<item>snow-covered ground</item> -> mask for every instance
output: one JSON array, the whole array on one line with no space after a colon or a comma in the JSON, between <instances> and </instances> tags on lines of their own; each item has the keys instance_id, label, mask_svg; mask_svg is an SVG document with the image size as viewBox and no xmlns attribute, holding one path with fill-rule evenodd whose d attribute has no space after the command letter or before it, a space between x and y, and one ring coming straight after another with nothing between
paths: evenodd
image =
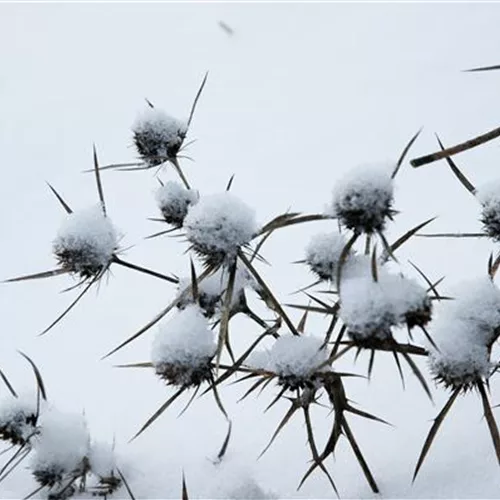
<instances>
[{"instance_id":1,"label":"snow-covered ground","mask_svg":"<svg viewBox=\"0 0 500 500\"><path fill-rule=\"evenodd\" d=\"M179 120L187 120L191 104L206 70L210 74L187 137L198 139L185 152L196 161L180 160L192 186L204 194L221 193L234 173L232 193L254 209L259 224L288 209L313 213L329 209L335 182L360 163L395 161L411 135L424 126L410 157L437 150L435 131L448 146L498 126L500 72L462 73L463 68L500 63L499 4L261 4L0 4L0 143L3 177L0 185L1 279L56 268L51 246L66 215L44 182L49 181L76 211L98 203L94 175L81 173L93 166L92 145L96 145L101 164L134 160L131 129L137 116L148 109L144 97ZM178 292L173 284L117 266L62 322L42 338L37 336L69 303L75 292L58 293L75 283L68 276L0 286L0 366L21 393L34 387L33 375L17 348L32 356L43 373L50 402L64 412L85 415L93 441L115 442L118 462L137 498L178 498L183 470L191 497L279 498L329 498L334 495L326 478L318 472L296 491L309 459L302 419L294 419L263 457L257 460L288 407L285 401L262 413L278 390L269 386L260 397L237 402L248 386L226 386L220 391L233 422L232 442L221 465L213 463L228 426L210 394L198 400L178 419L188 394L132 443L127 442L173 392L148 369L118 369L116 364L149 361L156 328L110 358L99 359L159 312ZM350 397L366 410L392 422L392 427L350 418L360 444L385 498L500 498L500 472L476 392L461 398L444 424L414 485L411 476L430 423L445 401L448 392L431 384L435 406L409 372L404 391L391 355L376 358L372 380L352 379L345 383ZM102 178L108 211L128 260L169 275L189 276L188 242L166 236L146 241L142 238L164 228L146 217L160 217L155 196L159 183L150 172L103 172ZM428 231L479 231L480 204L458 183L443 161L415 170L406 161L395 182L396 223L388 225L388 240L438 214ZM485 276L489 254L499 246L488 240L414 239L397 252L407 276L420 279L408 262L410 258L434 280L447 276L440 289L443 294L458 282ZM314 279L305 266L290 263L303 258L312 235L337 229L332 222L316 222L283 230L270 240L263 253L272 266L258 266L283 302L305 301L289 294ZM343 498L373 497L349 448L342 440L334 458L326 461ZM499 141L457 156L456 161L476 187L498 180ZM20 498L36 487L24 466L0 485L1 498ZM230 324L234 345L245 345L261 331L252 321L238 317ZM312 411L319 442L325 441L332 418L322 407ZM500 374L491 380L492 404L500 404ZM364 374L369 355L361 355L354 369ZM319 317L310 319L308 333L323 325ZM161 175L163 181L178 180L171 168ZM221 20L235 31L231 36L218 25ZM353 355L340 365L352 369ZM301 312L289 310L297 323Z\"/></svg>"}]
</instances>

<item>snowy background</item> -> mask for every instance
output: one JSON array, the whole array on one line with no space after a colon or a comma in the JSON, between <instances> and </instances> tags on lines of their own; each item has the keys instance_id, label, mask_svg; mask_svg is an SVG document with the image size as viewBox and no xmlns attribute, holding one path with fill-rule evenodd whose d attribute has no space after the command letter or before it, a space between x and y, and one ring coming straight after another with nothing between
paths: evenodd
<instances>
[{"instance_id":1,"label":"snowy background","mask_svg":"<svg viewBox=\"0 0 500 500\"><path fill-rule=\"evenodd\" d=\"M5 278L53 268L51 244L64 214L44 183L49 180L74 207L84 208L98 200L93 177L80 172L92 166L92 143L96 142L101 163L133 160L130 128L146 97L178 118L185 117L205 71L211 72L189 135L199 140L188 149L196 161L183 163L190 181L205 194L221 191L234 172L233 192L255 208L262 223L287 209L309 212L323 211L337 178L360 162L396 159L407 140L423 125L424 129L410 157L436 150L435 131L448 146L498 126L499 73L461 73L464 68L498 63L500 5L300 4L5 5L0 5L0 144L3 178L0 184L1 274ZM209 497L250 496L252 480L281 498L325 498L333 496L326 478L317 472L298 493L295 488L309 464L301 418L289 425L264 457L256 460L287 408L283 402L262 416L275 391L268 389L258 398L235 404L245 389L242 385L225 388L223 395L234 422L232 443L222 466L211 464L227 428L211 397L199 399L181 418L176 418L183 405L179 402L132 444L126 443L171 392L148 370L118 370L114 364L148 360L153 331L105 362L99 359L148 320L173 298L173 285L116 267L109 281L93 292L57 327L44 337L36 337L70 301L70 295L58 293L72 282L67 278L0 286L0 365L19 390L33 388L32 375L16 348L31 355L42 370L50 400L60 408L77 413L84 410L93 437L116 441L121 465L137 498L171 498L179 496L182 469L186 475L191 497ZM442 429L413 487L410 478L430 422L442 405L447 392L434 389L435 407L410 375L404 392L392 358L379 356L371 383L361 379L347 383L350 396L365 409L390 421L396 428L351 419L360 443L385 498L500 498L500 475L477 395L461 399ZM161 228L145 218L158 215L153 192L158 184L152 173L110 173L102 174L109 214L122 233L127 259L166 273L187 274L189 261L180 242L167 237L144 242L143 237ZM437 214L432 231L478 231L479 206L442 163L414 170L406 163L397 180L396 207L401 213L389 231L390 238ZM442 290L458 281L484 274L493 244L484 240L414 240L400 251L401 261L414 260L434 280L446 275ZM322 222L281 231L263 252L273 266L260 268L284 302L298 301L288 294L312 280L306 269L290 263L302 258L310 236L325 227ZM350 450L343 441L329 465L343 498L373 497ZM495 179L500 151L495 142L459 156L456 160L476 186ZM0 487L1 497L23 497L35 487L21 469ZM255 326L244 319L236 319L232 327L233 338L256 335ZM315 417L317 433L324 438L331 422L324 411ZM500 404L500 378L492 381L493 404ZM222 20L235 30L230 37L217 24ZM364 371L368 359L360 356L357 369ZM161 178L175 178L169 169Z\"/></svg>"}]
</instances>

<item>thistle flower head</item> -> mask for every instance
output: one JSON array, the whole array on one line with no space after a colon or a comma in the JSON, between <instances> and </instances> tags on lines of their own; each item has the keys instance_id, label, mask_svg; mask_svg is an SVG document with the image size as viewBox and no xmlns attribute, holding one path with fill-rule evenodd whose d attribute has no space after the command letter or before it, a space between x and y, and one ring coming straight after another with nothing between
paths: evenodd
<instances>
[{"instance_id":1,"label":"thistle flower head","mask_svg":"<svg viewBox=\"0 0 500 500\"><path fill-rule=\"evenodd\" d=\"M178 183L173 181L169 181L157 190L156 197L158 206L166 222L176 227L182 227L185 218L188 212L189 206L196 204L198 200L198 196L197 192L191 189L187 189Z\"/></svg>"},{"instance_id":2,"label":"thistle flower head","mask_svg":"<svg viewBox=\"0 0 500 500\"><path fill-rule=\"evenodd\" d=\"M187 123L184 122L170 116L163 111L156 108L149 107L137 118L132 128L134 144L140 157L150 166L157 166L169 159L172 159L176 157L185 138L187 133Z\"/></svg>"},{"instance_id":3,"label":"thistle flower head","mask_svg":"<svg viewBox=\"0 0 500 500\"><path fill-rule=\"evenodd\" d=\"M250 242L256 233L258 228L253 210L229 192L201 197L197 204L190 207L183 226L186 232L186 236L193 249L202 256L210 264L218 265L235 257L239 249Z\"/></svg>"},{"instance_id":4,"label":"thistle flower head","mask_svg":"<svg viewBox=\"0 0 500 500\"><path fill-rule=\"evenodd\" d=\"M216 346L213 333L210 329L206 318L196 305L191 305L178 312L174 318L160 327L153 343L151 357L157 375L172 385L188 387L199 385L203 382L210 379L212 375L211 361L216 351Z\"/></svg>"},{"instance_id":5,"label":"thistle flower head","mask_svg":"<svg viewBox=\"0 0 500 500\"><path fill-rule=\"evenodd\" d=\"M496 241L500 241L500 181L489 183L488 185L478 189L475 193L482 206L481 218L480 219L483 225L484 230L489 237Z\"/></svg>"},{"instance_id":6,"label":"thistle flower head","mask_svg":"<svg viewBox=\"0 0 500 500\"><path fill-rule=\"evenodd\" d=\"M392 171L385 166L363 166L353 169L335 185L333 194L332 215L337 217L342 225L356 232L370 234L382 231L386 225L387 219L391 219L394 213L393 208L393 180L391 176Z\"/></svg>"},{"instance_id":7,"label":"thistle flower head","mask_svg":"<svg viewBox=\"0 0 500 500\"><path fill-rule=\"evenodd\" d=\"M89 278L97 276L108 267L111 261L113 254L118 249L118 239L116 231L109 218L104 215L100 206L96 206L91 208L69 214L63 223L53 243L53 251L59 263L62 268L83 278Z\"/></svg>"},{"instance_id":8,"label":"thistle flower head","mask_svg":"<svg viewBox=\"0 0 500 500\"><path fill-rule=\"evenodd\" d=\"M0 407L0 439L7 441L14 445L24 445L32 437L37 433L37 414L36 401L31 397L26 397L18 398L10 397L1 402Z\"/></svg>"},{"instance_id":9,"label":"thistle flower head","mask_svg":"<svg viewBox=\"0 0 500 500\"><path fill-rule=\"evenodd\" d=\"M336 276L338 264L343 250L346 245L346 241L342 234L335 232L330 233L323 233L315 235L310 241L306 249L306 254L305 261L311 271L317 275L320 280L334 280Z\"/></svg>"},{"instance_id":10,"label":"thistle flower head","mask_svg":"<svg viewBox=\"0 0 500 500\"><path fill-rule=\"evenodd\" d=\"M392 338L391 328L406 324L410 327L417 326L424 326L430 319L432 310L425 290L415 282L403 276L389 273L382 265L378 270L377 282L367 270L365 274L347 280L342 284L340 316L348 327L349 333L352 339L358 342L368 344L372 341L386 340Z\"/></svg>"},{"instance_id":11,"label":"thistle flower head","mask_svg":"<svg viewBox=\"0 0 500 500\"><path fill-rule=\"evenodd\" d=\"M321 339L312 336L304 335L298 336L288 335L282 336L276 340L268 353L268 358L267 369L277 374L279 378L279 384L290 390L307 388L311 389L319 387L318 374L328 370L328 366L320 368L318 367L327 360L328 356Z\"/></svg>"},{"instance_id":12,"label":"thistle flower head","mask_svg":"<svg viewBox=\"0 0 500 500\"><path fill-rule=\"evenodd\" d=\"M90 439L84 416L62 413L52 408L41 415L40 432L33 442L34 456L31 463L31 470L37 482L42 486L47 486L51 488L62 483L70 475L84 475L88 468L88 459Z\"/></svg>"}]
</instances>

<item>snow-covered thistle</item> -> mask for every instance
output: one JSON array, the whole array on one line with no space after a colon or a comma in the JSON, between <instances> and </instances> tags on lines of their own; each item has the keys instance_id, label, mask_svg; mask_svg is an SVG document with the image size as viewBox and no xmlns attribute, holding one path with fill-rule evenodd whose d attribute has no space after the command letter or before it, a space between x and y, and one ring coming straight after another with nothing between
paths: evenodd
<instances>
[{"instance_id":1,"label":"snow-covered thistle","mask_svg":"<svg viewBox=\"0 0 500 500\"><path fill-rule=\"evenodd\" d=\"M320 280L330 281L334 281L337 275L339 260L346 245L346 241L343 235L337 232L330 233L321 233L314 236L310 241L306 248L305 262L312 272L316 274Z\"/></svg>"},{"instance_id":2,"label":"snow-covered thistle","mask_svg":"<svg viewBox=\"0 0 500 500\"><path fill-rule=\"evenodd\" d=\"M189 207L198 201L198 193L193 190L185 188L177 182L169 181L157 189L156 196L157 203L165 221L173 226L178 228L182 227L185 218L188 212Z\"/></svg>"},{"instance_id":3,"label":"snow-covered thistle","mask_svg":"<svg viewBox=\"0 0 500 500\"><path fill-rule=\"evenodd\" d=\"M456 299L447 304L439 319L434 325L433 334L439 344L439 350L433 349L429 359L431 371L437 381L452 389L459 389L465 391L488 379L492 366L490 359L491 349L500 334L500 291L489 278L485 277L464 283L455 291Z\"/></svg>"},{"instance_id":4,"label":"snow-covered thistle","mask_svg":"<svg viewBox=\"0 0 500 500\"><path fill-rule=\"evenodd\" d=\"M101 207L97 205L88 209L69 214L60 229L56 238L53 243L53 250L61 269L85 279L95 278L105 271L109 266L118 247L118 238L117 233L111 221L102 211Z\"/></svg>"},{"instance_id":5,"label":"snow-covered thistle","mask_svg":"<svg viewBox=\"0 0 500 500\"><path fill-rule=\"evenodd\" d=\"M183 226L188 240L191 244L192 249L203 258L207 265L218 266L223 263L234 260L239 250L250 242L257 232L258 228L255 217L255 212L238 198L228 192L218 194L202 196L196 205L190 207Z\"/></svg>"},{"instance_id":6,"label":"snow-covered thistle","mask_svg":"<svg viewBox=\"0 0 500 500\"><path fill-rule=\"evenodd\" d=\"M216 350L216 346L213 333L209 328L207 320L200 309L195 305L191 305L178 312L174 318L165 324L160 326L153 344L151 357L157 375L169 384L181 387L195 387L212 378L212 369L211 362Z\"/></svg>"},{"instance_id":7,"label":"snow-covered thistle","mask_svg":"<svg viewBox=\"0 0 500 500\"><path fill-rule=\"evenodd\" d=\"M480 219L486 234L495 241L500 241L500 181L497 181L480 188L476 192L476 196L481 204L482 208Z\"/></svg>"},{"instance_id":8,"label":"snow-covered thistle","mask_svg":"<svg viewBox=\"0 0 500 500\"><path fill-rule=\"evenodd\" d=\"M278 375L278 383L288 390L294 391L299 388L305 388L314 389L319 387L318 374L328 369L326 365L328 356L326 348L323 344L322 339L316 337L304 335L298 336L289 335L282 336L275 341L269 352L267 369Z\"/></svg>"},{"instance_id":9,"label":"snow-covered thistle","mask_svg":"<svg viewBox=\"0 0 500 500\"><path fill-rule=\"evenodd\" d=\"M0 439L9 442L13 445L25 445L37 432L37 422L39 410L37 408L36 399L31 396L24 397L15 397L11 396L0 402Z\"/></svg>"},{"instance_id":10,"label":"snow-covered thistle","mask_svg":"<svg viewBox=\"0 0 500 500\"><path fill-rule=\"evenodd\" d=\"M92 495L106 497L117 491L122 486L122 480L119 475L114 450L114 446L108 443L100 442L95 442L91 444L89 455L89 466L92 473L97 479L97 484L91 488Z\"/></svg>"},{"instance_id":11,"label":"snow-covered thistle","mask_svg":"<svg viewBox=\"0 0 500 500\"><path fill-rule=\"evenodd\" d=\"M400 275L390 274L381 266L376 281L369 275L345 280L342 286L340 315L347 326L350 336L361 345L383 340L392 339L392 328L405 325L409 328L417 326L424 327L431 320L432 305L425 289L412 280Z\"/></svg>"},{"instance_id":12,"label":"snow-covered thistle","mask_svg":"<svg viewBox=\"0 0 500 500\"><path fill-rule=\"evenodd\" d=\"M113 263L143 273L174 283L179 281L176 279L126 261L119 257L118 235L107 214L96 149L93 148L94 169L99 200L99 205L85 210L74 212L70 206L54 188L49 184L50 189L66 213L66 219L53 242L53 252L59 265L55 270L32 274L6 280L6 282L16 282L37 279L48 278L64 274L69 274L80 280L73 288L84 287L82 291L63 313L58 316L41 334L46 333L62 320L71 309L77 304L93 285L101 279Z\"/></svg>"},{"instance_id":13,"label":"snow-covered thistle","mask_svg":"<svg viewBox=\"0 0 500 500\"><path fill-rule=\"evenodd\" d=\"M176 157L186 136L188 128L188 123L172 117L163 111L155 107L150 106L138 116L132 128L134 144L140 157L150 167L157 166Z\"/></svg>"},{"instance_id":14,"label":"snow-covered thistle","mask_svg":"<svg viewBox=\"0 0 500 500\"><path fill-rule=\"evenodd\" d=\"M394 190L392 172L387 165L381 166L361 166L351 170L348 174L337 183L334 189L333 196L332 211L343 226L356 232L369 234L378 233L384 230L387 220L392 218L395 213L393 209L393 202Z\"/></svg>"},{"instance_id":15,"label":"snow-covered thistle","mask_svg":"<svg viewBox=\"0 0 500 500\"><path fill-rule=\"evenodd\" d=\"M89 470L88 458L90 439L85 420L81 415L66 414L54 409L50 409L41 416L40 431L33 443L34 455L30 467L35 478L41 487L55 488L56 491L63 488L70 488L78 478L83 479Z\"/></svg>"}]
</instances>

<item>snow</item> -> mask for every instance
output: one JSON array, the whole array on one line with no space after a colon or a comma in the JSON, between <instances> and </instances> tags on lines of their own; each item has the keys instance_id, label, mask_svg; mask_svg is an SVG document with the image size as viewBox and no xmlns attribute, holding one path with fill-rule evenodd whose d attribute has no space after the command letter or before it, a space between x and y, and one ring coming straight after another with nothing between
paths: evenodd
<instances>
[{"instance_id":1,"label":"snow","mask_svg":"<svg viewBox=\"0 0 500 500\"><path fill-rule=\"evenodd\" d=\"M34 420L37 413L36 396L33 394L28 394L17 397L10 396L2 399L0 403L0 438L9 441L14 444L21 444L31 437L35 431Z\"/></svg>"},{"instance_id":2,"label":"snow","mask_svg":"<svg viewBox=\"0 0 500 500\"><path fill-rule=\"evenodd\" d=\"M486 378L491 370L490 353L490 348L499 335L500 323L500 291L488 277L483 277L461 283L452 292L455 300L443 304L438 318L433 324L432 335L440 351L430 348L431 355L429 359L431 370L437 377L452 385L457 384L467 385L481 378Z\"/></svg>"},{"instance_id":3,"label":"snow","mask_svg":"<svg viewBox=\"0 0 500 500\"><path fill-rule=\"evenodd\" d=\"M332 215L336 216L345 227L361 233L371 233L384 230L387 218L391 215L394 188L391 176L394 166L384 165L361 165L352 169L336 183L333 193Z\"/></svg>"},{"instance_id":4,"label":"snow","mask_svg":"<svg viewBox=\"0 0 500 500\"><path fill-rule=\"evenodd\" d=\"M430 370L438 381L442 381L447 386L455 387L460 386L468 387L475 382L488 378L492 368L488 349L483 345L472 343L468 337L467 325L459 322L456 324L450 324L437 327L433 330L433 338L438 345L440 352L432 349L429 358Z\"/></svg>"},{"instance_id":5,"label":"snow","mask_svg":"<svg viewBox=\"0 0 500 500\"><path fill-rule=\"evenodd\" d=\"M319 365L326 361L328 357L326 349L322 348L323 340L317 337L306 335L302 335L298 336L289 334L290 335L284 335L277 339L269 351L269 358L267 369L277 374L281 377L287 377L292 376L301 379L307 379L317 372ZM322 367L319 371L325 371L329 367Z\"/></svg>"},{"instance_id":6,"label":"snow","mask_svg":"<svg viewBox=\"0 0 500 500\"><path fill-rule=\"evenodd\" d=\"M198 200L198 194L195 190L187 189L177 182L173 181L168 181L156 191L156 200L159 207L166 222L175 226L181 227L186 216L190 205L194 205Z\"/></svg>"},{"instance_id":7,"label":"snow","mask_svg":"<svg viewBox=\"0 0 500 500\"><path fill-rule=\"evenodd\" d=\"M172 117L160 109L148 107L136 118L132 128L134 136L134 141L139 154L146 162L153 166L163 163L166 159L175 157L187 133L187 123Z\"/></svg>"},{"instance_id":8,"label":"snow","mask_svg":"<svg viewBox=\"0 0 500 500\"><path fill-rule=\"evenodd\" d=\"M327 3L287 5L225 4L103 4L34 5L16 2L0 5L0 31L3 72L0 106L5 120L0 139L5 167L1 188L3 276L53 268L43 249L58 229L53 202L44 189L45 178L67 187L75 206L83 206L96 189L92 174L78 174L87 167L93 140L107 164L132 157L130 125L145 95L179 118L192 101L205 70L210 72L189 133L198 140L188 152L197 162L179 161L191 185L202 193L217 192L235 172L234 190L257 209L257 220L268 220L287 209L315 214L331 196L330 190L352 165L397 155L416 130L425 127L398 174L395 224L387 224L389 242L423 220L439 215L435 231L474 231L481 205L455 180L444 160L415 170L407 160L439 150L433 131L450 147L498 125L498 72L464 73L463 68L498 63L498 3L405 4ZM94 435L106 439L115 434L138 473L125 474L137 498L179 498L182 469L186 474L191 498L212 498L208 487L214 468L208 459L217 453L227 428L210 394L198 399L189 412L177 418L185 400L163 413L161 425L152 426L134 442L126 444L144 421L170 394L149 370L112 368L116 364L147 360L154 329L108 360L98 360L174 299L173 286L116 268L121 279L111 280L70 316L63 332L38 338L35 333L68 305L68 294L59 294L59 279L0 286L1 343L0 366L16 387L35 383L16 353L19 348L32 355L44 377L50 399L86 411ZM382 498L499 498L498 464L476 393L459 399L441 428L417 481L411 482L411 473L431 424L450 393L430 383L436 406L431 404L412 376L403 391L391 354L380 353L369 385L363 378L345 379L347 395L362 408L391 422L394 428L351 417L358 442L380 485ZM310 464L301 417L293 418L264 457L256 460L289 406L285 399L263 414L272 397L270 386L261 396L235 403L251 385L252 381L221 387L220 394L234 424L229 451L223 462L232 463L239 452L245 469L253 469L259 484L287 499L332 498L333 492L320 472L296 491L297 483ZM148 232L147 218L156 207L151 192L158 183L152 172L102 173L107 195L135 247L130 251L136 264L189 276L188 261L176 239L141 240ZM438 290L448 296L454 282L485 273L489 254L497 249L488 238L463 240L412 238L396 254L402 265L410 258L434 281L446 275ZM311 282L306 266L292 266L313 232L335 230L335 222L325 221L294 226L274 234L262 249L271 266L255 262L277 296L287 302L308 302L287 294ZM343 437L332 470L342 498L373 498ZM455 157L456 163L478 186L497 178L498 140ZM1 498L22 498L36 488L23 464L0 485ZM231 342L236 355L257 335L256 326L240 315L231 322ZM333 420L327 410L313 405L313 423L321 451ZM355 365L351 354L344 357L340 367L363 375L363 352ZM322 315L310 315L307 328L319 336L325 330ZM500 374L490 378L492 404L499 404ZM218 28L219 19L235 29L232 38ZM160 174L167 180L176 178L170 166ZM415 359L429 383L424 359ZM301 312L286 309L296 325Z\"/></svg>"},{"instance_id":9,"label":"snow","mask_svg":"<svg viewBox=\"0 0 500 500\"><path fill-rule=\"evenodd\" d=\"M478 188L475 193L476 196L482 206L481 221L487 234L496 241L500 241L500 181L496 180Z\"/></svg>"},{"instance_id":10,"label":"snow","mask_svg":"<svg viewBox=\"0 0 500 500\"><path fill-rule=\"evenodd\" d=\"M81 469L84 460L89 454L90 438L84 416L80 415L61 412L54 408L50 408L40 416L40 432L32 441L34 452L30 467L34 473L42 472L50 474L63 475Z\"/></svg>"},{"instance_id":11,"label":"snow","mask_svg":"<svg viewBox=\"0 0 500 500\"><path fill-rule=\"evenodd\" d=\"M202 196L197 204L190 207L184 223L187 239L191 242L195 250L211 259L218 261L234 257L241 246L248 244L255 235L258 229L255 217L255 212L238 198L228 192L224 193Z\"/></svg>"},{"instance_id":12,"label":"snow","mask_svg":"<svg viewBox=\"0 0 500 500\"><path fill-rule=\"evenodd\" d=\"M345 280L342 285L340 298L341 300L340 317L348 325L349 333L356 338L362 339L373 338L385 339L391 337L391 327L400 326L407 320L407 315L424 307L427 303L427 297L426 290L413 280L398 274L391 274L384 267L378 266L378 281L375 282L369 271L363 276Z\"/></svg>"},{"instance_id":13,"label":"snow","mask_svg":"<svg viewBox=\"0 0 500 500\"><path fill-rule=\"evenodd\" d=\"M117 233L110 219L103 214L101 206L97 205L90 208L69 214L61 226L53 243L53 251L64 268L68 268L72 272L87 275L95 275L109 265L113 254L118 248L118 238Z\"/></svg>"},{"instance_id":14,"label":"snow","mask_svg":"<svg viewBox=\"0 0 500 500\"><path fill-rule=\"evenodd\" d=\"M92 473L101 477L109 477L117 474L117 470L116 457L113 448L113 444L98 441L91 444L89 456L89 462Z\"/></svg>"},{"instance_id":15,"label":"snow","mask_svg":"<svg viewBox=\"0 0 500 500\"><path fill-rule=\"evenodd\" d=\"M195 368L204 364L214 356L216 348L213 332L209 329L207 320L203 315L201 310L196 305L191 305L180 311L169 321L160 325L152 346L151 359L158 371L165 364L171 364L191 367Z\"/></svg>"},{"instance_id":16,"label":"snow","mask_svg":"<svg viewBox=\"0 0 500 500\"><path fill-rule=\"evenodd\" d=\"M347 242L343 235L337 232L325 233L316 234L310 241L306 248L306 253L305 262L318 277L323 280L334 280L337 272L337 267L342 251L345 247Z\"/></svg>"}]
</instances>

